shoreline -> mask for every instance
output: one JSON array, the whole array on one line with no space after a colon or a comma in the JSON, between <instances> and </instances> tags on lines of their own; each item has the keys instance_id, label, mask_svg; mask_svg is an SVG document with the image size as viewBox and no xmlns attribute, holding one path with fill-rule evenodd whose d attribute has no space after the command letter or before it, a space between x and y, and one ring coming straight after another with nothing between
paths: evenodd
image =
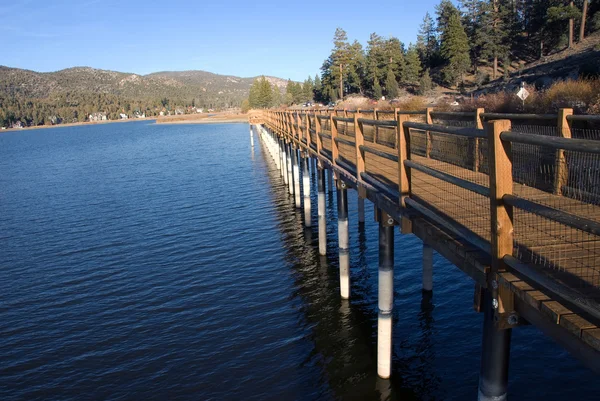
<instances>
[{"instance_id":1,"label":"shoreline","mask_svg":"<svg viewBox=\"0 0 600 401\"><path fill-rule=\"evenodd\" d=\"M115 123L124 123L144 121L153 121L157 118L140 118L138 119L116 120L97 121L91 122L83 122L71 123L52 125L47 125L35 126L19 128L8 128L4 130L0 130L0 133L16 132L29 130L46 129L50 129L59 128L80 126L95 125L99 125Z\"/></svg>"},{"instance_id":2,"label":"shoreline","mask_svg":"<svg viewBox=\"0 0 600 401\"><path fill-rule=\"evenodd\" d=\"M0 130L0 134L4 133L30 130L63 128L70 127L96 125L100 125L118 123L128 123L145 121L154 122L154 124L168 125L181 124L217 124L244 123L248 123L248 119L247 114L243 116L219 117L213 118L209 117L201 118L179 119L171 121L165 118L155 117L121 120L112 120L88 122L66 123L67 124L47 125L35 126L20 128L8 128L4 130Z\"/></svg>"},{"instance_id":3,"label":"shoreline","mask_svg":"<svg viewBox=\"0 0 600 401\"><path fill-rule=\"evenodd\" d=\"M238 123L242 124L244 123L248 123L248 119L237 119L231 118L233 119L212 120L208 119L202 120L189 120L167 121L156 121L155 124L160 125L167 125L188 124L211 124L228 123L226 124L234 123Z\"/></svg>"}]
</instances>

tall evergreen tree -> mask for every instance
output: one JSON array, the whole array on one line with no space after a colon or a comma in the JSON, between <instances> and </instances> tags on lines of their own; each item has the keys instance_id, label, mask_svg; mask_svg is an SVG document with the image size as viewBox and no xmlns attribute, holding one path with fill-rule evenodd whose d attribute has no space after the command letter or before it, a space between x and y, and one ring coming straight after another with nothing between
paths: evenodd
<instances>
[{"instance_id":1,"label":"tall evergreen tree","mask_svg":"<svg viewBox=\"0 0 600 401\"><path fill-rule=\"evenodd\" d=\"M453 85L458 84L459 80L464 82L464 75L468 70L471 63L469 53L469 45L467 36L459 17L458 14L451 14L444 32L442 38L441 52L447 63L443 70L443 74L446 82Z\"/></svg>"},{"instance_id":2,"label":"tall evergreen tree","mask_svg":"<svg viewBox=\"0 0 600 401\"><path fill-rule=\"evenodd\" d=\"M349 44L346 32L342 28L337 28L334 37L334 48L329 56L321 68L322 74L321 78L325 93L328 93L329 100L334 100L334 90L336 93L335 98L348 93L358 93L361 89L363 58L362 46L356 40L351 44Z\"/></svg>"},{"instance_id":3,"label":"tall evergreen tree","mask_svg":"<svg viewBox=\"0 0 600 401\"><path fill-rule=\"evenodd\" d=\"M375 83L383 80L385 75L386 58L384 48L384 39L376 33L371 33L367 46L365 61L365 80L367 83L367 92L371 92L375 98L382 96L375 96Z\"/></svg>"},{"instance_id":4,"label":"tall evergreen tree","mask_svg":"<svg viewBox=\"0 0 600 401\"><path fill-rule=\"evenodd\" d=\"M389 37L384 43L384 52L388 67L390 67L395 75L396 81L400 81L402 76L403 71L405 67L404 50L404 44L398 39L394 37Z\"/></svg>"},{"instance_id":5,"label":"tall evergreen tree","mask_svg":"<svg viewBox=\"0 0 600 401\"><path fill-rule=\"evenodd\" d=\"M418 51L415 46L411 44L408 48L405 58L406 63L402 80L403 83L412 85L418 83L420 74L422 69L421 62Z\"/></svg>"},{"instance_id":6,"label":"tall evergreen tree","mask_svg":"<svg viewBox=\"0 0 600 401\"><path fill-rule=\"evenodd\" d=\"M397 97L399 92L398 88L398 84L396 80L396 77L393 70L391 66L390 66L386 75L385 87L386 91L386 95L389 99L393 99Z\"/></svg>"},{"instance_id":7,"label":"tall evergreen tree","mask_svg":"<svg viewBox=\"0 0 600 401\"><path fill-rule=\"evenodd\" d=\"M382 89L378 79L376 77L373 84L373 95L375 99L381 99L381 98L383 95Z\"/></svg>"},{"instance_id":8,"label":"tall evergreen tree","mask_svg":"<svg viewBox=\"0 0 600 401\"><path fill-rule=\"evenodd\" d=\"M476 35L476 45L481 49L480 56L482 60L493 59L493 79L497 78L499 57L505 62L508 58L508 54L510 49L509 40L510 31L507 18L510 12L506 4L502 4L499 0L481 1L480 8L480 26Z\"/></svg>"},{"instance_id":9,"label":"tall evergreen tree","mask_svg":"<svg viewBox=\"0 0 600 401\"><path fill-rule=\"evenodd\" d=\"M438 51L438 43L436 35L436 30L435 23L429 12L427 12L420 27L419 33L418 33L416 46L423 65L430 69L433 65L435 56Z\"/></svg>"},{"instance_id":10,"label":"tall evergreen tree","mask_svg":"<svg viewBox=\"0 0 600 401\"><path fill-rule=\"evenodd\" d=\"M318 102L320 102L324 101L324 97L322 91L322 85L320 76L316 73L314 80L313 98Z\"/></svg>"}]
</instances>

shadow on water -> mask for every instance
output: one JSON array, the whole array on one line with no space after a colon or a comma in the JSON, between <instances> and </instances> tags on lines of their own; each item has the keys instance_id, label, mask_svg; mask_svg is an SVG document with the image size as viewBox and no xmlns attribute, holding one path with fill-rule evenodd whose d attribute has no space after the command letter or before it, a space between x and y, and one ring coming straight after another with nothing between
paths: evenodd
<instances>
[{"instance_id":1,"label":"shadow on water","mask_svg":"<svg viewBox=\"0 0 600 401\"><path fill-rule=\"evenodd\" d=\"M302 212L294 207L294 200L288 193L276 167L264 148L261 148L270 178L272 197L282 241L286 249L286 262L293 273L295 290L291 296L302 300L302 316L298 324L309 329L313 349L302 362L300 367L306 369L319 369L321 373L320 393L337 399L401 400L433 399L440 381L433 369L434 351L432 340L434 331L433 306L430 293L423 293L420 311L418 315L419 329L417 344L406 345L396 344L395 350L411 347L408 357L394 355L394 368L392 381L380 379L376 374L377 332L377 310L376 261L370 260L374 271L369 272L369 262L367 256L367 235L363 224L359 225L357 249L353 249L352 270L352 289L350 301L342 300L339 294L339 280L337 258L337 230L334 194L327 194L327 221L328 241L327 256L318 256L318 244L317 229L304 228ZM394 320L397 327L399 318L397 311Z\"/></svg>"}]
</instances>

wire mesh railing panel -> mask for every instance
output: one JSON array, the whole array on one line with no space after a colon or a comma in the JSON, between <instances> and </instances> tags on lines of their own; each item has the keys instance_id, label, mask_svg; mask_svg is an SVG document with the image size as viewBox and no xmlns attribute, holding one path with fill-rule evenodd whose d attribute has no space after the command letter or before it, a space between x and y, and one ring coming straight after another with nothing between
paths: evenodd
<instances>
[{"instance_id":1,"label":"wire mesh railing panel","mask_svg":"<svg viewBox=\"0 0 600 401\"><path fill-rule=\"evenodd\" d=\"M373 142L374 140L375 132L378 128L372 125L363 124L362 128L363 132L364 140L367 142ZM376 116L374 111L368 112L361 111L359 118L369 119L373 119L374 120Z\"/></svg>"},{"instance_id":2,"label":"wire mesh railing panel","mask_svg":"<svg viewBox=\"0 0 600 401\"><path fill-rule=\"evenodd\" d=\"M392 149L397 148L397 131L395 127L377 127L375 134L374 142L378 144Z\"/></svg>"},{"instance_id":3,"label":"wire mesh railing panel","mask_svg":"<svg viewBox=\"0 0 600 401\"><path fill-rule=\"evenodd\" d=\"M489 180L486 174L477 171L476 164L477 157L481 154L474 145L475 143L474 138L471 138L448 134L444 134L432 132L428 135L431 140L427 141L427 131L420 134L411 134L411 154L415 154L423 157L423 163L433 168L439 169L445 172L465 180L488 186ZM413 136L417 140L413 149Z\"/></svg>"},{"instance_id":4,"label":"wire mesh railing panel","mask_svg":"<svg viewBox=\"0 0 600 401\"><path fill-rule=\"evenodd\" d=\"M337 123L338 133L339 134L347 136L354 138L355 134L355 130L354 123L351 123L338 121Z\"/></svg>"},{"instance_id":5,"label":"wire mesh railing panel","mask_svg":"<svg viewBox=\"0 0 600 401\"><path fill-rule=\"evenodd\" d=\"M420 202L433 209L439 214L465 227L483 239L489 241L491 236L490 233L490 203L488 198L458 186L413 169L411 171L411 197L417 198ZM420 162L427 159L416 156L415 161Z\"/></svg>"},{"instance_id":6,"label":"wire mesh railing panel","mask_svg":"<svg viewBox=\"0 0 600 401\"><path fill-rule=\"evenodd\" d=\"M365 172L372 177L394 191L398 191L398 164L393 161L372 153L365 152L364 158L365 162Z\"/></svg>"},{"instance_id":7,"label":"wire mesh railing panel","mask_svg":"<svg viewBox=\"0 0 600 401\"><path fill-rule=\"evenodd\" d=\"M426 132L420 130L410 129L410 155L416 155L426 157Z\"/></svg>"},{"instance_id":8,"label":"wire mesh railing panel","mask_svg":"<svg viewBox=\"0 0 600 401\"><path fill-rule=\"evenodd\" d=\"M354 167L356 166L356 150L355 146L349 145L344 143L338 142L339 158L343 161ZM342 135L337 136L342 139L349 140L353 138L346 137Z\"/></svg>"},{"instance_id":9,"label":"wire mesh railing panel","mask_svg":"<svg viewBox=\"0 0 600 401\"><path fill-rule=\"evenodd\" d=\"M515 209L513 213L514 219L514 256L523 262L539 266L546 273L562 284L575 291L584 298L592 297L600 300L600 238L594 235L520 209Z\"/></svg>"}]
</instances>

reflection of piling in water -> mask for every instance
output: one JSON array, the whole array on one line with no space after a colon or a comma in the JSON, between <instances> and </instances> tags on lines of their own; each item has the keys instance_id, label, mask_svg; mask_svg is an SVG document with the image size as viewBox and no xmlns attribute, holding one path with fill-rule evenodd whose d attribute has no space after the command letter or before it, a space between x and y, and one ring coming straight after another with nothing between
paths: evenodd
<instances>
[{"instance_id":1,"label":"reflection of piling in water","mask_svg":"<svg viewBox=\"0 0 600 401\"><path fill-rule=\"evenodd\" d=\"M432 291L433 287L433 250L431 246L424 242L423 245L423 291Z\"/></svg>"},{"instance_id":2,"label":"reflection of piling in water","mask_svg":"<svg viewBox=\"0 0 600 401\"><path fill-rule=\"evenodd\" d=\"M499 329L495 327L494 318L494 308L492 302L492 296L488 290L484 290L483 299L483 310L484 316L481 371L480 375L478 401L487 401L506 400L507 396L508 380L508 372L510 353L510 346L512 329Z\"/></svg>"}]
</instances>

